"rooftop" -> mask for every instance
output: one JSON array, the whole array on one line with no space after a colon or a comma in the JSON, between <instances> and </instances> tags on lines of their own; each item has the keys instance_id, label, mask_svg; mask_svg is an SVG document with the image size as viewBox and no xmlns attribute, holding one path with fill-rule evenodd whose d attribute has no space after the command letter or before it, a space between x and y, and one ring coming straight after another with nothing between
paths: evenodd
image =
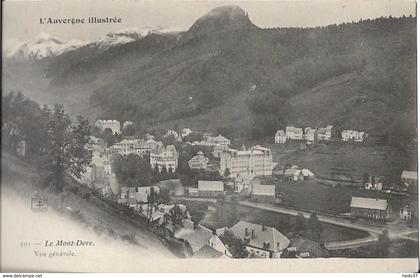
<instances>
[{"instance_id":1,"label":"rooftop","mask_svg":"<svg viewBox=\"0 0 420 278\"><path fill-rule=\"evenodd\" d=\"M211 258L209 259L215 258L219 258L224 257L224 255L223 253L218 251L212 247L210 245L206 244L197 251L193 256L193 258Z\"/></svg>"},{"instance_id":2,"label":"rooftop","mask_svg":"<svg viewBox=\"0 0 420 278\"><path fill-rule=\"evenodd\" d=\"M418 179L417 174L417 172L415 171L403 171L401 177L403 179L411 179L416 180Z\"/></svg>"},{"instance_id":3,"label":"rooftop","mask_svg":"<svg viewBox=\"0 0 420 278\"><path fill-rule=\"evenodd\" d=\"M262 185L254 184L252 187L252 194L255 195L276 196L275 195L275 186L273 185Z\"/></svg>"},{"instance_id":4,"label":"rooftop","mask_svg":"<svg viewBox=\"0 0 420 278\"><path fill-rule=\"evenodd\" d=\"M362 197L352 197L350 207L358 208L373 209L382 210L386 210L387 208L387 201L383 199L368 198Z\"/></svg>"},{"instance_id":5,"label":"rooftop","mask_svg":"<svg viewBox=\"0 0 420 278\"><path fill-rule=\"evenodd\" d=\"M223 192L224 190L224 186L222 181L203 181L199 180L198 183L198 190L201 191L219 191Z\"/></svg>"},{"instance_id":6,"label":"rooftop","mask_svg":"<svg viewBox=\"0 0 420 278\"><path fill-rule=\"evenodd\" d=\"M241 239L245 239L245 231L247 228L249 241L248 245L262 249L273 251L281 251L289 246L290 240L273 227L269 227L244 221L241 220L229 229L238 237ZM254 237L252 237L252 231L254 231Z\"/></svg>"},{"instance_id":7,"label":"rooftop","mask_svg":"<svg viewBox=\"0 0 420 278\"><path fill-rule=\"evenodd\" d=\"M210 238L212 237L213 233L212 231L200 225L198 225L195 229L187 228L182 227L175 232L175 236L176 238L180 238L186 240L190 245L192 249L193 253L195 253L201 249L204 245L206 245Z\"/></svg>"}]
</instances>

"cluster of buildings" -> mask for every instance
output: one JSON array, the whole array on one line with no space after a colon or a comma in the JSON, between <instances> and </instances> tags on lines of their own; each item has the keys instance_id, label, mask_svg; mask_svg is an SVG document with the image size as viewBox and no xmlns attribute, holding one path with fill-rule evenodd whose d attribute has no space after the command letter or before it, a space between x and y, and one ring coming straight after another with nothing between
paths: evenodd
<instances>
[{"instance_id":1,"label":"cluster of buildings","mask_svg":"<svg viewBox=\"0 0 420 278\"><path fill-rule=\"evenodd\" d=\"M389 201L384 199L373 198L359 197L352 197L350 206L351 214L357 217L372 219L378 221L383 221L388 220L392 218L392 208ZM414 201L401 206L399 210L399 218L404 221L410 221L417 217L418 206L416 201Z\"/></svg>"},{"instance_id":2,"label":"cluster of buildings","mask_svg":"<svg viewBox=\"0 0 420 278\"><path fill-rule=\"evenodd\" d=\"M113 194L118 194L119 189L119 185L115 174L112 170L111 161L113 156L106 150L104 141L100 138L90 136L90 140L86 148L92 151L92 157L91 166L87 167L85 172L79 181L86 184L91 187L100 190L104 196L109 196Z\"/></svg>"},{"instance_id":3,"label":"cluster of buildings","mask_svg":"<svg viewBox=\"0 0 420 278\"><path fill-rule=\"evenodd\" d=\"M149 203L149 199L152 194L159 194L160 192L160 187L158 186L144 186L142 187L121 187L120 191L120 195L118 199L118 203L126 204L127 205L136 209L138 208L137 205L145 204Z\"/></svg>"},{"instance_id":4,"label":"cluster of buildings","mask_svg":"<svg viewBox=\"0 0 420 278\"><path fill-rule=\"evenodd\" d=\"M91 166L87 167L86 171L79 181L93 188L101 190L103 195L106 196L113 194L115 195L119 194L119 187L118 182L111 166L114 155L117 154L124 156L135 154L144 157L149 157L150 165L152 169L157 169L161 172L164 167L167 172L175 172L178 166L178 152L173 145L164 146L162 142L154 140L154 136L148 136L146 140L142 139L128 138L122 140L107 148L104 139L93 136L89 136L89 141L85 147L92 152L92 157ZM117 134L121 132L120 123L114 120L97 120L95 126L103 130L108 128ZM132 122L128 121L123 124L124 128L133 124ZM130 196L129 202L134 202Z\"/></svg>"},{"instance_id":5,"label":"cluster of buildings","mask_svg":"<svg viewBox=\"0 0 420 278\"><path fill-rule=\"evenodd\" d=\"M330 125L324 128L315 128L307 127L303 130L302 128L291 126L287 126L285 130L278 130L275 135L275 140L274 140L276 144L284 144L288 140L305 140L310 143L317 141L327 141L331 140L331 135L333 127L334 126Z\"/></svg>"},{"instance_id":6,"label":"cluster of buildings","mask_svg":"<svg viewBox=\"0 0 420 278\"><path fill-rule=\"evenodd\" d=\"M274 140L275 144L284 144L288 140L305 140L309 143L313 143L317 141L327 141L331 140L333 125L329 125L324 128L315 128L307 127L304 129L297 127L291 126L287 126L285 130L279 130L276 132ZM341 134L343 141L348 141L363 142L368 135L367 133L361 131L351 130L343 130Z\"/></svg>"},{"instance_id":7,"label":"cluster of buildings","mask_svg":"<svg viewBox=\"0 0 420 278\"><path fill-rule=\"evenodd\" d=\"M166 137L173 136L176 140L181 141L182 139L183 138L193 133L193 131L189 128L184 128L179 132L178 132L175 130L169 130L165 133L164 137Z\"/></svg>"},{"instance_id":8,"label":"cluster of buildings","mask_svg":"<svg viewBox=\"0 0 420 278\"><path fill-rule=\"evenodd\" d=\"M268 203L276 203L275 185L263 185L258 182L254 181L254 177L237 177L234 182L234 192L242 194L240 195L246 197L255 202ZM226 191L225 185L223 181L213 181L199 180L197 188L194 187L186 188L185 192L186 196L194 198L200 197L201 198L217 198L225 195ZM225 184L230 187L230 182Z\"/></svg>"},{"instance_id":9,"label":"cluster of buildings","mask_svg":"<svg viewBox=\"0 0 420 278\"><path fill-rule=\"evenodd\" d=\"M196 225L189 219L185 219L181 227L175 231L174 236L175 238L184 240L188 242L191 248L192 258L216 258L223 259L232 258L232 254L228 246L223 243L218 235L211 230L207 228L200 224Z\"/></svg>"},{"instance_id":10,"label":"cluster of buildings","mask_svg":"<svg viewBox=\"0 0 420 278\"><path fill-rule=\"evenodd\" d=\"M369 178L369 181L364 184L366 190L375 190L379 191L383 190L383 188L382 177L375 177L373 176Z\"/></svg>"},{"instance_id":11,"label":"cluster of buildings","mask_svg":"<svg viewBox=\"0 0 420 278\"><path fill-rule=\"evenodd\" d=\"M289 168L285 169L282 174L282 176L286 178L289 181L298 181L309 180L314 178L314 173L308 169L303 168L303 169L300 168L296 165L294 165Z\"/></svg>"}]
</instances>

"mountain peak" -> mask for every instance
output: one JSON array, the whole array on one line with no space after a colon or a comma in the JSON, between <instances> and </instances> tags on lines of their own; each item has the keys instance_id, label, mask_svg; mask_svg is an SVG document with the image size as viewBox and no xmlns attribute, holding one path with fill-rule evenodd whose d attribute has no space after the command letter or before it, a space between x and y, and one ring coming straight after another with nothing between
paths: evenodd
<instances>
[{"instance_id":1,"label":"mountain peak","mask_svg":"<svg viewBox=\"0 0 420 278\"><path fill-rule=\"evenodd\" d=\"M86 43L76 40L66 41L60 38L55 37L45 32L41 32L32 40L27 41L18 43L13 47L8 50L7 57L12 59L25 60L27 59L32 60L36 60L44 58L51 56L56 56L68 51L73 50L86 44Z\"/></svg>"},{"instance_id":2,"label":"mountain peak","mask_svg":"<svg viewBox=\"0 0 420 278\"><path fill-rule=\"evenodd\" d=\"M201 34L218 32L229 31L234 31L251 29L255 29L259 28L256 26L249 20L248 15L241 7L234 5L225 6L217 7L198 19L191 27L188 32L199 35Z\"/></svg>"}]
</instances>

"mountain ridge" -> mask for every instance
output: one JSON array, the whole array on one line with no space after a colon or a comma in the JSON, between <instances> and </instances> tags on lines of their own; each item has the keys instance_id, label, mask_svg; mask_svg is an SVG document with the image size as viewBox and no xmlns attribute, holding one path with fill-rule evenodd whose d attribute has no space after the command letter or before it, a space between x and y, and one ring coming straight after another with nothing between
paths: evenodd
<instances>
[{"instance_id":1,"label":"mountain ridge","mask_svg":"<svg viewBox=\"0 0 420 278\"><path fill-rule=\"evenodd\" d=\"M92 119L103 117L136 121L141 128L169 128L168 125L189 124L213 131L229 128L236 129L237 135L254 137L271 136L276 129L289 125L309 125L317 127L332 123L339 128L358 129L374 134L386 134L396 127L406 134L415 129L415 55L415 18L386 18L313 28L282 28L262 29L248 23L249 19L245 12L225 8L216 12L216 18L230 18L231 12L235 23L239 17L242 28L219 28L220 20L207 21L212 15L197 20L188 31L175 34L152 34L135 41L113 47L101 52L90 52L84 47L57 57L45 66L50 82L50 91L57 95L80 100L84 110L90 112L88 107L95 107L95 114L90 115Z\"/></svg>"}]
</instances>

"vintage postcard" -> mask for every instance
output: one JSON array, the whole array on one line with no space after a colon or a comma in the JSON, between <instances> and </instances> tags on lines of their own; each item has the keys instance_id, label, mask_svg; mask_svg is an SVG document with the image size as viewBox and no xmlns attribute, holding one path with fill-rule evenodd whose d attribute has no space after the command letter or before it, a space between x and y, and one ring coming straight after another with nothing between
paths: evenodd
<instances>
[{"instance_id":1,"label":"vintage postcard","mask_svg":"<svg viewBox=\"0 0 420 278\"><path fill-rule=\"evenodd\" d=\"M6 272L128 272L417 272L419 256L417 143L417 66L416 3L412 1L329 0L315 1L270 1L81 0L75 1L3 1L2 27L1 243L1 271Z\"/></svg>"}]
</instances>

